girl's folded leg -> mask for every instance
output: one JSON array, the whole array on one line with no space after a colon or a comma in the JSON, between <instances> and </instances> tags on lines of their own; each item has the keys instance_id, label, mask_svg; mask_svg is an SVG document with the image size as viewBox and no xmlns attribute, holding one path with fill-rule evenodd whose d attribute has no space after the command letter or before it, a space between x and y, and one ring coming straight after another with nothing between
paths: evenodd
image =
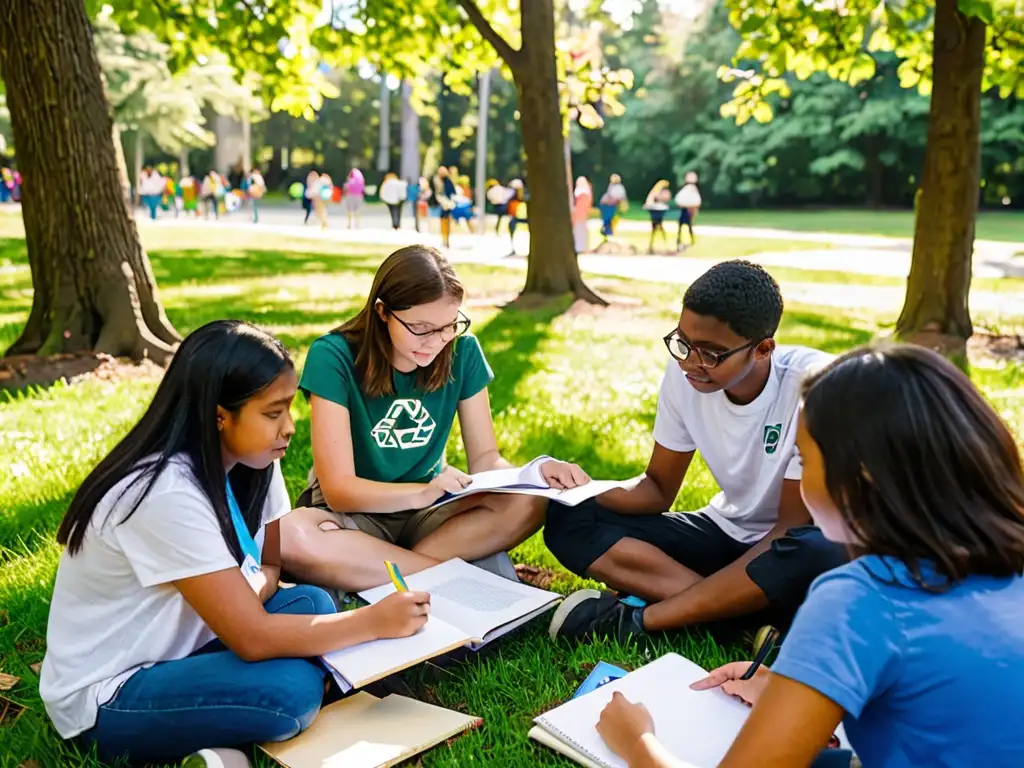
<instances>
[{"instance_id":1,"label":"girl's folded leg","mask_svg":"<svg viewBox=\"0 0 1024 768\"><path fill-rule=\"evenodd\" d=\"M101 706L96 726L81 737L86 744L95 743L101 758L108 762L126 754L133 764L174 761L202 749L221 747L243 747L254 742L278 741L293 737L310 725L318 712L324 692L324 670L314 662L301 659L278 659L247 663L215 640L188 658L161 663L137 672L124 683L112 700ZM279 590L264 604L268 613L323 614L336 612L332 598L322 588L303 585Z\"/></svg>"},{"instance_id":2,"label":"girl's folded leg","mask_svg":"<svg viewBox=\"0 0 1024 768\"><path fill-rule=\"evenodd\" d=\"M309 726L318 713L324 693L324 669L312 661L300 659L277 659L248 663L229 650L224 650L161 663L135 673L123 684L113 699L100 706L96 725L80 737L87 744L95 744L101 759L109 762L126 755L131 764L172 762L206 747L243 747L255 742L284 740L295 736Z\"/></svg>"}]
</instances>

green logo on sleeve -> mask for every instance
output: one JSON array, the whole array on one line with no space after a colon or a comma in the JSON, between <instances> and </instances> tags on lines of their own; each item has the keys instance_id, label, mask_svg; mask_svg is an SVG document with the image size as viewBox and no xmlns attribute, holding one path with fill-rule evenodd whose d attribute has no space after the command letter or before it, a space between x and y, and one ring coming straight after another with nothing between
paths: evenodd
<instances>
[{"instance_id":1,"label":"green logo on sleeve","mask_svg":"<svg viewBox=\"0 0 1024 768\"><path fill-rule=\"evenodd\" d=\"M763 444L766 455L774 454L778 447L781 437L782 423L774 425L765 425L764 430Z\"/></svg>"}]
</instances>

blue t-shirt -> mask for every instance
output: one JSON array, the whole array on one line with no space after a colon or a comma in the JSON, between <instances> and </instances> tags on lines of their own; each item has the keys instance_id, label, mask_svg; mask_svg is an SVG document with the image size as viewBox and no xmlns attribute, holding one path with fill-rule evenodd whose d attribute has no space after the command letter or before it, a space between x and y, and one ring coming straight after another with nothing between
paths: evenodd
<instances>
[{"instance_id":1,"label":"blue t-shirt","mask_svg":"<svg viewBox=\"0 0 1024 768\"><path fill-rule=\"evenodd\" d=\"M776 673L805 684L837 703L846 711L844 724L849 740L866 768L951 767L1020 768L1024 763L1024 577L1000 578L972 576L945 594L932 594L913 584L905 565L892 559L866 555L821 576L814 582L772 669Z\"/></svg>"}]
</instances>

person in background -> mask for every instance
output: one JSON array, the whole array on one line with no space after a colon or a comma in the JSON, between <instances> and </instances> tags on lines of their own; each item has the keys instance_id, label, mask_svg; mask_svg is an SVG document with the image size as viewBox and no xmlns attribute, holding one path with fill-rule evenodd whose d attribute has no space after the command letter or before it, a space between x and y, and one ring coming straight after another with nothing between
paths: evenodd
<instances>
[{"instance_id":1,"label":"person in background","mask_svg":"<svg viewBox=\"0 0 1024 768\"><path fill-rule=\"evenodd\" d=\"M365 197L365 180L361 171L357 168L351 168L343 187L343 197L348 219L348 228L353 230L353 219L355 223L355 228L359 228L360 218L360 211Z\"/></svg>"},{"instance_id":2,"label":"person in background","mask_svg":"<svg viewBox=\"0 0 1024 768\"><path fill-rule=\"evenodd\" d=\"M513 194L508 205L509 220L510 250L509 257L516 257L516 253L514 239L516 231L519 225L528 223L528 213L524 183L519 179L515 179L510 182L509 186Z\"/></svg>"},{"instance_id":3,"label":"person in background","mask_svg":"<svg viewBox=\"0 0 1024 768\"><path fill-rule=\"evenodd\" d=\"M302 201L305 214L304 219L304 224L307 224L314 209L314 199L320 198L321 183L320 185L319 174L315 169L308 172L305 183Z\"/></svg>"},{"instance_id":4,"label":"person in background","mask_svg":"<svg viewBox=\"0 0 1024 768\"><path fill-rule=\"evenodd\" d=\"M182 203L182 209L186 216L192 215L198 218L198 212L199 192L197 180L190 174L186 174L179 180L179 186Z\"/></svg>"},{"instance_id":5,"label":"person in background","mask_svg":"<svg viewBox=\"0 0 1024 768\"><path fill-rule=\"evenodd\" d=\"M211 170L204 177L201 183L200 192L200 196L202 200L204 209L204 217L208 219L212 210L214 218L219 220L219 201L223 194L223 188L220 180L215 171Z\"/></svg>"},{"instance_id":6,"label":"person in background","mask_svg":"<svg viewBox=\"0 0 1024 768\"><path fill-rule=\"evenodd\" d=\"M649 244L649 253L654 254L655 241L656 235L660 234L663 242L667 244L667 236L664 229L664 218L669 209L669 203L671 199L668 180L659 180L650 190L645 201L644 207L648 212L650 217L651 229Z\"/></svg>"},{"instance_id":7,"label":"person in background","mask_svg":"<svg viewBox=\"0 0 1024 768\"><path fill-rule=\"evenodd\" d=\"M588 248L588 231L587 224L593 204L593 195L592 188L585 176L579 176L576 181L574 193L572 216L574 248L577 254L586 252Z\"/></svg>"},{"instance_id":8,"label":"person in background","mask_svg":"<svg viewBox=\"0 0 1024 768\"><path fill-rule=\"evenodd\" d=\"M500 235L500 228L502 220L508 213L508 205L514 194L514 190L504 186L495 179L490 179L487 184L485 194L487 200L497 217L495 232L496 235Z\"/></svg>"},{"instance_id":9,"label":"person in background","mask_svg":"<svg viewBox=\"0 0 1024 768\"><path fill-rule=\"evenodd\" d=\"M690 235L691 245L695 244L695 237L693 227L694 221L702 203L701 196L697 185L698 177L696 173L691 171L687 173L684 179L684 185L675 196L675 204L680 209L676 251L682 250L681 238L683 226L687 226Z\"/></svg>"},{"instance_id":10,"label":"person in background","mask_svg":"<svg viewBox=\"0 0 1024 768\"><path fill-rule=\"evenodd\" d=\"M455 206L455 199L456 189L454 183L450 177L450 170L442 165L438 170L432 182L433 194L433 199L439 210L441 233L443 247L450 248L451 221L452 211Z\"/></svg>"},{"instance_id":11,"label":"person in background","mask_svg":"<svg viewBox=\"0 0 1024 768\"><path fill-rule=\"evenodd\" d=\"M253 223L258 223L259 219L259 203L266 191L266 186L264 178L258 168L254 168L243 182L244 190L252 209Z\"/></svg>"},{"instance_id":12,"label":"person in background","mask_svg":"<svg viewBox=\"0 0 1024 768\"><path fill-rule=\"evenodd\" d=\"M407 199L407 183L393 173L387 173L382 183L379 194L381 201L385 203L390 213L393 231L400 229L402 208Z\"/></svg>"},{"instance_id":13,"label":"person in background","mask_svg":"<svg viewBox=\"0 0 1024 768\"><path fill-rule=\"evenodd\" d=\"M147 165L141 170L138 183L140 196L149 213L150 219L157 220L157 209L160 205L164 193L165 183L160 173L152 167Z\"/></svg>"},{"instance_id":14,"label":"person in background","mask_svg":"<svg viewBox=\"0 0 1024 768\"><path fill-rule=\"evenodd\" d=\"M415 178L411 178L406 181L406 199L409 204L414 221L415 232L420 232L420 224L419 203L421 195L421 182Z\"/></svg>"},{"instance_id":15,"label":"person in background","mask_svg":"<svg viewBox=\"0 0 1024 768\"><path fill-rule=\"evenodd\" d=\"M607 239L613 236L615 219L620 211L624 211L628 208L627 195L625 188L618 174L611 174L608 187L598 202L602 220L601 234Z\"/></svg>"},{"instance_id":16,"label":"person in background","mask_svg":"<svg viewBox=\"0 0 1024 768\"><path fill-rule=\"evenodd\" d=\"M0 171L0 203L7 203L11 198L11 190L13 186L13 175L10 169L5 166Z\"/></svg>"},{"instance_id":17,"label":"person in background","mask_svg":"<svg viewBox=\"0 0 1024 768\"><path fill-rule=\"evenodd\" d=\"M754 707L719 768L803 768L813 764L841 721L852 748L865 768L955 767L1020 768L1024 754L1024 485L1024 468L1012 432L964 373L938 354L918 346L881 344L850 351L805 381L796 442L804 464L799 490L816 525L832 541L846 545L855 559L816 578L770 671L762 665L749 681L742 678L751 665L740 661L721 667L691 687L698 690L718 688ZM681 764L663 750L644 707L615 694L596 727L608 745L633 768L678 768Z\"/></svg>"}]
</instances>

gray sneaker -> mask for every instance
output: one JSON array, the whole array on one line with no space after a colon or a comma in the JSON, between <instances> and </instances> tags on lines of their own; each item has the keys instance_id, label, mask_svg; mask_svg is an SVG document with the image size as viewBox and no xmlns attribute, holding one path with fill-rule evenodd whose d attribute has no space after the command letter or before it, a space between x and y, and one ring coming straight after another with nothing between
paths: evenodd
<instances>
[{"instance_id":1,"label":"gray sneaker","mask_svg":"<svg viewBox=\"0 0 1024 768\"><path fill-rule=\"evenodd\" d=\"M471 564L489 572L495 574L512 581L520 582L514 566L507 552L502 551L490 556L473 561L471 561Z\"/></svg>"}]
</instances>

